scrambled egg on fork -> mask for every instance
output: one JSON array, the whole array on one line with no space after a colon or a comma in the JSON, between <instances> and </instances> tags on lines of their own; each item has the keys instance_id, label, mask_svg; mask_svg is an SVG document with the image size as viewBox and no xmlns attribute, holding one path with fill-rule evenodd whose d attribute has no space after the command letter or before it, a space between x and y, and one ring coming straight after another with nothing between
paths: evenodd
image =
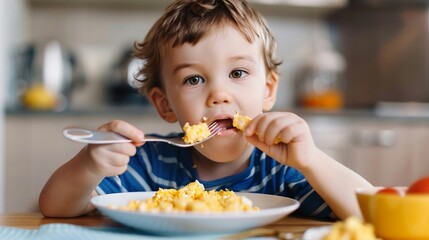
<instances>
[{"instance_id":1,"label":"scrambled egg on fork","mask_svg":"<svg viewBox=\"0 0 429 240\"><path fill-rule=\"evenodd\" d=\"M252 206L252 202L246 197L237 195L232 191L228 190L214 191L216 190L206 191L203 185L197 181L190 183L179 190L171 189L159 189L153 197L145 200L131 200L127 206L118 207L110 206L115 209L132 211L153 212L203 212L207 213L216 212L233 212L256 211L259 209Z\"/></svg>"},{"instance_id":2,"label":"scrambled egg on fork","mask_svg":"<svg viewBox=\"0 0 429 240\"><path fill-rule=\"evenodd\" d=\"M183 129L185 133L183 139L186 143L190 144L194 143L199 142L207 138L211 133L208 126L206 122L202 122L194 125L189 125L191 124L187 123L184 125Z\"/></svg>"}]
</instances>

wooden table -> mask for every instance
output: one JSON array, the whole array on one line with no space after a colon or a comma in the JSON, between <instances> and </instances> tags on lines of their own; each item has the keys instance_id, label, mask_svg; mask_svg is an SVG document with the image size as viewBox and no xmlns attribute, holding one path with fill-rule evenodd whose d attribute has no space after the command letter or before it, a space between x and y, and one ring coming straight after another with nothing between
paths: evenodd
<instances>
[{"instance_id":1,"label":"wooden table","mask_svg":"<svg viewBox=\"0 0 429 240\"><path fill-rule=\"evenodd\" d=\"M22 214L0 214L0 226L6 226L30 229L35 229L44 224L57 223L62 223L73 224L81 226L98 227L123 227L123 225L115 222L109 218L96 213L86 216L71 218L48 218L44 217L39 213L26 213ZM264 226L262 230L266 232L271 230L273 233L282 232L302 234L306 229L313 227L331 225L333 222L322 221L313 219L293 217L294 216L288 216L271 224ZM260 230L261 228L256 229ZM253 232L255 232L254 228Z\"/></svg>"}]
</instances>

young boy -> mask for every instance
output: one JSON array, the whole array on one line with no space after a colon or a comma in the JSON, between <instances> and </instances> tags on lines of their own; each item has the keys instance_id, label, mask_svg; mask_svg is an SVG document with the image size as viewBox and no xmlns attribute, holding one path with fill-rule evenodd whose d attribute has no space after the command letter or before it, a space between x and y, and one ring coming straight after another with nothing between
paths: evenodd
<instances>
[{"instance_id":1,"label":"young boy","mask_svg":"<svg viewBox=\"0 0 429 240\"><path fill-rule=\"evenodd\" d=\"M100 194L133 191L155 191L161 188L179 188L197 179L208 189L229 189L237 192L241 191L280 195L297 199L301 204L297 212L304 215L325 218L337 216L343 218L352 215L360 216L354 190L360 187L372 187L366 180L323 153L314 143L308 126L304 120L290 112L268 112L274 105L278 83L277 67L280 63L274 59L275 42L269 29L261 16L243 0L178 0L168 7L165 14L155 23L143 42L136 44L136 55L147 62L139 74L144 77L142 90L157 110L161 118L170 123L178 122L182 127L186 122L196 124L207 118L206 123L217 122L224 128L218 135L205 142L203 146L180 148L164 143L144 142L144 133L135 127L123 121L115 120L100 126L99 130L113 131L132 139L134 143L87 145L72 159L57 170L48 181L40 195L40 209L45 216L68 217L82 215L95 209L90 203L91 197ZM243 133L232 127L232 118L236 111L253 119ZM274 144L275 138L281 138L281 143Z\"/></svg>"}]
</instances>

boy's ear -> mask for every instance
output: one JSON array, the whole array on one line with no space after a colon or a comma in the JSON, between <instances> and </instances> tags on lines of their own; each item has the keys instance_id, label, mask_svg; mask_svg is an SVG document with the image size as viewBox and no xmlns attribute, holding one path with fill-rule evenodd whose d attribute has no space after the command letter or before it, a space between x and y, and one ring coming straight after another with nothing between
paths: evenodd
<instances>
[{"instance_id":1,"label":"boy's ear","mask_svg":"<svg viewBox=\"0 0 429 240\"><path fill-rule=\"evenodd\" d=\"M273 71L270 71L267 76L265 87L263 109L263 111L267 111L271 110L275 103L278 85L278 78L279 78L278 74Z\"/></svg>"},{"instance_id":2,"label":"boy's ear","mask_svg":"<svg viewBox=\"0 0 429 240\"><path fill-rule=\"evenodd\" d=\"M164 93L160 88L156 87L153 87L149 92L149 99L155 107L157 111L161 118L170 123L173 123L177 121L177 119L174 113L170 107L170 106L169 102Z\"/></svg>"}]
</instances>

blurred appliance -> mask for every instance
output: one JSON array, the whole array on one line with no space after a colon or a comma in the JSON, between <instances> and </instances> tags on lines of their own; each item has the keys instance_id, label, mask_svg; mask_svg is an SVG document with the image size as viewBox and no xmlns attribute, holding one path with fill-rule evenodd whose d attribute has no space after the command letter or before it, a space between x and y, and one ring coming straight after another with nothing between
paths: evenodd
<instances>
[{"instance_id":1,"label":"blurred appliance","mask_svg":"<svg viewBox=\"0 0 429 240\"><path fill-rule=\"evenodd\" d=\"M340 77L345 68L346 63L342 55L333 49L333 48L326 38L318 38L315 43L316 47L315 51L307 60L300 74L297 75L296 84L298 96L297 105L306 108L325 110L336 110L342 108L343 104L343 100Z\"/></svg>"},{"instance_id":2,"label":"blurred appliance","mask_svg":"<svg viewBox=\"0 0 429 240\"><path fill-rule=\"evenodd\" d=\"M59 41L54 40L41 44L33 44L26 47L17 54L16 61L15 88L19 96L25 95L26 92L35 88L39 89L43 88L43 91L51 93L58 99L58 104L51 110L60 111L66 109L71 97L72 90L78 86L84 84L84 78L82 70L79 65L75 56L71 51L63 47ZM41 93L40 97L43 97Z\"/></svg>"},{"instance_id":3,"label":"blurred appliance","mask_svg":"<svg viewBox=\"0 0 429 240\"><path fill-rule=\"evenodd\" d=\"M147 99L144 95L140 93L138 89L140 88L142 83L137 80L136 77L139 70L143 65L145 63L141 60L136 58L132 49L126 49L121 55L117 62L114 65L110 74L109 72L109 80L107 83L107 88L108 92L107 99L110 104L121 105L144 105L148 103Z\"/></svg>"},{"instance_id":4,"label":"blurred appliance","mask_svg":"<svg viewBox=\"0 0 429 240\"><path fill-rule=\"evenodd\" d=\"M351 2L348 7L337 11L329 17L328 21L333 37L336 41L337 48L345 58L347 66L343 76L345 106L349 108L371 108L382 102L416 102L429 103L429 0L356 0Z\"/></svg>"}]
</instances>

